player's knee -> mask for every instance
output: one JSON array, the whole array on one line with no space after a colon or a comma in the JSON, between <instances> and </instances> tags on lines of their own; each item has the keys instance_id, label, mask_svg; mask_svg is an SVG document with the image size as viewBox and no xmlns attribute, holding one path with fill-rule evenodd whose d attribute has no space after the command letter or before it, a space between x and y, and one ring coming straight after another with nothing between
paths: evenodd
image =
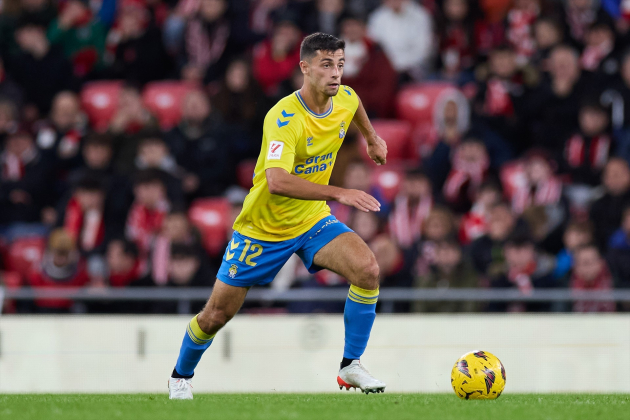
<instances>
[{"instance_id":1,"label":"player's knee","mask_svg":"<svg viewBox=\"0 0 630 420\"><path fill-rule=\"evenodd\" d=\"M233 316L229 314L226 311L216 308L209 311L204 311L198 318L199 325L202 330L203 331L208 334L215 334L222 328L231 320Z\"/></svg>"},{"instance_id":2,"label":"player's knee","mask_svg":"<svg viewBox=\"0 0 630 420\"><path fill-rule=\"evenodd\" d=\"M364 266L362 270L361 281L361 287L365 289L372 290L376 290L379 286L379 278L380 274L379 267L377 263L375 258L372 256Z\"/></svg>"}]
</instances>

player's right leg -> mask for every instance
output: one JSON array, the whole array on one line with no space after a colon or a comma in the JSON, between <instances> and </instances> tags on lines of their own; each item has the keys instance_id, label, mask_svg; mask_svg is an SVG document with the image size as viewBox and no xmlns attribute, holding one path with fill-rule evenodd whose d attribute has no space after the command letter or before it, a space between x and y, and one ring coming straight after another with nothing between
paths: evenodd
<instances>
[{"instance_id":1,"label":"player's right leg","mask_svg":"<svg viewBox=\"0 0 630 420\"><path fill-rule=\"evenodd\" d=\"M242 305L249 288L232 286L217 279L211 296L201 313L195 316L188 324L186 333L184 336L177 362L169 381L169 399L192 399L192 390L191 379L194 375L194 371L203 354L210 346L217 332L238 312Z\"/></svg>"}]
</instances>

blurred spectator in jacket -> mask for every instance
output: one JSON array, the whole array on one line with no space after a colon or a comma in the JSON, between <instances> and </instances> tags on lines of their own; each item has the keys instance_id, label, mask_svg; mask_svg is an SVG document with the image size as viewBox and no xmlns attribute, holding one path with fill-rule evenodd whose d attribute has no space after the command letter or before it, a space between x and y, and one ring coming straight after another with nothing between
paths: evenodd
<instances>
[{"instance_id":1,"label":"blurred spectator in jacket","mask_svg":"<svg viewBox=\"0 0 630 420\"><path fill-rule=\"evenodd\" d=\"M272 96L276 94L280 86L280 83L290 77L295 66L300 60L300 45L302 37L301 32L296 23L288 19L284 19L278 21L275 25L270 38L255 46L253 54L253 75L267 95Z\"/></svg>"},{"instance_id":2,"label":"blurred spectator in jacket","mask_svg":"<svg viewBox=\"0 0 630 420\"><path fill-rule=\"evenodd\" d=\"M311 6L302 12L303 17L301 26L306 34L321 32L336 36L340 36L341 26L340 21L343 17L345 6L345 0L318 0L311 2Z\"/></svg>"},{"instance_id":3,"label":"blurred spectator in jacket","mask_svg":"<svg viewBox=\"0 0 630 420\"><path fill-rule=\"evenodd\" d=\"M580 63L583 70L590 72L599 72L603 76L611 76L619 71L619 63L618 52L615 44L616 34L609 22L599 21L590 26L585 37L585 47L582 52L580 59Z\"/></svg>"},{"instance_id":4,"label":"blurred spectator in jacket","mask_svg":"<svg viewBox=\"0 0 630 420\"><path fill-rule=\"evenodd\" d=\"M115 238L108 242L106 250L106 258L108 270L108 283L110 287L126 287L131 283L139 279L140 274L139 269L138 250L134 243L128 241L123 238Z\"/></svg>"},{"instance_id":5,"label":"blurred spectator in jacket","mask_svg":"<svg viewBox=\"0 0 630 420\"><path fill-rule=\"evenodd\" d=\"M371 172L369 168L362 159L358 159L349 161L343 173L343 178L341 184L342 187L348 189L354 189L367 192L376 198L381 203L381 210L378 217L385 217L389 211L389 203L383 197L379 189L371 186ZM351 217L355 209L338 203L335 201L328 203L331 209L331 213L340 221L344 224Z\"/></svg>"},{"instance_id":6,"label":"blurred spectator in jacket","mask_svg":"<svg viewBox=\"0 0 630 420\"><path fill-rule=\"evenodd\" d=\"M166 187L160 173L155 170L145 170L136 174L134 185L134 201L128 213L125 231L126 238L135 243L139 250L142 271L145 272L147 259L152 248L156 237L162 229L165 217L168 213L171 206L167 198Z\"/></svg>"},{"instance_id":7,"label":"blurred spectator in jacket","mask_svg":"<svg viewBox=\"0 0 630 420\"><path fill-rule=\"evenodd\" d=\"M75 76L84 77L91 73L96 67L101 65L105 47L105 41L107 33L107 28L93 13L88 0L67 0L59 5L59 15L48 27L48 38L52 44L61 46L65 54L72 62Z\"/></svg>"},{"instance_id":8,"label":"blurred spectator in jacket","mask_svg":"<svg viewBox=\"0 0 630 420\"><path fill-rule=\"evenodd\" d=\"M508 204L501 202L489 209L487 233L472 242L469 248L469 253L473 264L478 273L483 276L489 277L490 272L495 270L495 267L504 263L503 249L503 245L506 240L512 233L517 225L515 217Z\"/></svg>"},{"instance_id":9,"label":"blurred spectator in jacket","mask_svg":"<svg viewBox=\"0 0 630 420\"><path fill-rule=\"evenodd\" d=\"M446 0L443 1L436 17L436 24L438 32L439 42L439 46L438 67L442 69L442 73L449 79L456 79L461 72L471 70L475 63L474 12L475 2L467 0Z\"/></svg>"},{"instance_id":10,"label":"blurred spectator in jacket","mask_svg":"<svg viewBox=\"0 0 630 420\"><path fill-rule=\"evenodd\" d=\"M186 172L182 167L178 166L165 141L156 133L154 135L143 138L138 145L138 152L135 161L135 169L139 171L150 169L156 170L160 172L165 183L169 200L172 203L183 203L184 199L182 184L182 180L186 177Z\"/></svg>"},{"instance_id":11,"label":"blurred spectator in jacket","mask_svg":"<svg viewBox=\"0 0 630 420\"><path fill-rule=\"evenodd\" d=\"M39 222L41 211L45 205L50 204L51 198L51 167L42 157L30 133L23 131L19 131L9 136L0 155L1 174L0 191L0 224L18 222Z\"/></svg>"},{"instance_id":12,"label":"blurred spectator in jacket","mask_svg":"<svg viewBox=\"0 0 630 420\"><path fill-rule=\"evenodd\" d=\"M505 264L499 271L492 276L490 286L494 288L508 289L509 288L518 289L521 295L528 296L532 294L535 289L553 287L557 285L552 275L553 265L553 259L537 252L533 240L525 235L513 235L508 239L503 247L503 253L505 257ZM550 309L550 305L546 303L533 303L527 304L520 302L496 302L489 305L491 311L511 312L538 311L546 311Z\"/></svg>"},{"instance_id":13,"label":"blurred spectator in jacket","mask_svg":"<svg viewBox=\"0 0 630 420\"><path fill-rule=\"evenodd\" d=\"M554 279L564 279L574 267L574 254L576 250L582 246L592 243L594 238L593 231L593 224L589 221L573 221L568 223L563 236L563 243L564 247L556 256L556 263L553 273Z\"/></svg>"},{"instance_id":14,"label":"blurred spectator in jacket","mask_svg":"<svg viewBox=\"0 0 630 420\"><path fill-rule=\"evenodd\" d=\"M91 175L80 180L75 186L72 194L59 217L59 222L77 245L77 247L82 253L103 252L103 247L107 232L106 230L108 222L105 207L106 192L102 180Z\"/></svg>"},{"instance_id":15,"label":"blurred spectator in jacket","mask_svg":"<svg viewBox=\"0 0 630 420\"><path fill-rule=\"evenodd\" d=\"M382 224L377 215L373 212L368 213L360 211L352 211L347 221L349 227L354 230L367 244L370 241L382 232Z\"/></svg>"},{"instance_id":16,"label":"blurred spectator in jacket","mask_svg":"<svg viewBox=\"0 0 630 420\"><path fill-rule=\"evenodd\" d=\"M265 116L270 107L269 101L252 75L250 63L244 59L236 59L230 63L218 91L212 101L231 135L233 153L240 157L253 157L258 155L260 147L260 130L263 125Z\"/></svg>"},{"instance_id":17,"label":"blurred spectator in jacket","mask_svg":"<svg viewBox=\"0 0 630 420\"><path fill-rule=\"evenodd\" d=\"M599 7L599 3L594 0L567 0L564 5L565 17L565 24L568 28L568 34L577 46L581 46L585 43L589 27L597 21L607 21L613 23L611 18Z\"/></svg>"},{"instance_id":18,"label":"blurred spectator in jacket","mask_svg":"<svg viewBox=\"0 0 630 420\"><path fill-rule=\"evenodd\" d=\"M227 17L227 13L229 4L227 0L200 0L198 7L194 13L188 20L183 36L180 62L182 79L207 83L218 81L225 71L229 62L235 55L241 53L242 49L235 39L236 33Z\"/></svg>"},{"instance_id":19,"label":"blurred spectator in jacket","mask_svg":"<svg viewBox=\"0 0 630 420\"><path fill-rule=\"evenodd\" d=\"M32 271L28 277L28 283L30 287L37 290L56 289L76 289L86 286L89 282L89 277L86 268L85 262L81 257L74 240L65 230L60 228L52 231L48 240L48 245L40 269ZM39 313L64 313L71 312L74 302L68 299L36 299L35 304Z\"/></svg>"},{"instance_id":20,"label":"blurred spectator in jacket","mask_svg":"<svg viewBox=\"0 0 630 420\"><path fill-rule=\"evenodd\" d=\"M478 277L470 263L464 259L463 253L461 247L457 241L452 239L447 239L437 243L436 245L434 262L430 266L429 272L417 278L414 283L414 287L418 288L437 289L442 290L458 288L474 288L478 287ZM430 302L413 302L412 307L413 312L475 312L479 310L479 306L477 302L471 301L462 302L442 301L432 301Z\"/></svg>"},{"instance_id":21,"label":"blurred spectator in jacket","mask_svg":"<svg viewBox=\"0 0 630 420\"><path fill-rule=\"evenodd\" d=\"M182 117L179 124L164 136L171 152L179 165L185 169L187 173L184 178L183 186L186 193L193 196L211 196L221 194L235 178L234 165L231 156L230 134L217 112L212 113L212 106L207 96L202 91L195 91L188 94L185 98L182 105Z\"/></svg>"},{"instance_id":22,"label":"blurred spectator in jacket","mask_svg":"<svg viewBox=\"0 0 630 420\"><path fill-rule=\"evenodd\" d=\"M459 229L458 236L459 242L463 245L468 245L473 241L487 233L489 213L492 208L501 201L502 193L501 188L496 184L492 182L486 182L480 187L470 211L463 216L459 224Z\"/></svg>"},{"instance_id":23,"label":"blurred spectator in jacket","mask_svg":"<svg viewBox=\"0 0 630 420\"><path fill-rule=\"evenodd\" d=\"M608 252L606 256L611 270L617 281L619 287L629 288L630 284L630 206L624 209L621 222L621 227L613 233L608 242Z\"/></svg>"},{"instance_id":24,"label":"blurred spectator in jacket","mask_svg":"<svg viewBox=\"0 0 630 420\"><path fill-rule=\"evenodd\" d=\"M417 170L413 170L407 172L401 186L401 190L394 200L394 205L389 218L389 230L392 236L400 247L404 249L410 248L421 238L424 224L434 206L434 201L431 183L428 177L424 172Z\"/></svg>"},{"instance_id":25,"label":"blurred spectator in jacket","mask_svg":"<svg viewBox=\"0 0 630 420\"><path fill-rule=\"evenodd\" d=\"M605 167L602 176L602 180L605 191L605 195L593 203L590 212L590 220L593 222L595 230L595 239L597 244L601 250L605 251L610 237L618 228L621 224L622 215L624 210L630 203L630 168L625 160L618 158L611 158Z\"/></svg>"},{"instance_id":26,"label":"blurred spectator in jacket","mask_svg":"<svg viewBox=\"0 0 630 420\"><path fill-rule=\"evenodd\" d=\"M79 152L83 136L85 132L86 117L82 114L78 97L75 93L68 91L63 91L54 96L49 119L37 122L34 126L37 145L42 152L43 158L48 160L59 170L67 170L79 165Z\"/></svg>"},{"instance_id":27,"label":"blurred spectator in jacket","mask_svg":"<svg viewBox=\"0 0 630 420\"><path fill-rule=\"evenodd\" d=\"M564 36L563 27L559 21L551 17L545 17L543 16L536 20L534 24L534 33L536 48L533 55L530 60L533 65L541 72L547 72L549 69L549 57L552 50L563 42Z\"/></svg>"},{"instance_id":28,"label":"blurred spectator in jacket","mask_svg":"<svg viewBox=\"0 0 630 420\"><path fill-rule=\"evenodd\" d=\"M150 14L145 5L139 1L130 1L120 4L117 13L116 21L107 38L107 46L109 53L106 60L110 67L109 72L110 78L124 79L142 85L151 81L162 79L169 74L170 62L165 50L160 29L150 23Z\"/></svg>"},{"instance_id":29,"label":"blurred spectator in jacket","mask_svg":"<svg viewBox=\"0 0 630 420\"><path fill-rule=\"evenodd\" d=\"M604 168L613 150L614 144L611 132L609 110L603 107L597 100L583 103L579 111L579 131L571 136L566 142L561 168L571 176L572 184L583 184L594 187L601 183L601 172Z\"/></svg>"},{"instance_id":30,"label":"blurred spectator in jacket","mask_svg":"<svg viewBox=\"0 0 630 420\"><path fill-rule=\"evenodd\" d=\"M4 145L7 137L18 130L18 110L15 103L8 99L0 98L0 144Z\"/></svg>"},{"instance_id":31,"label":"blurred spectator in jacket","mask_svg":"<svg viewBox=\"0 0 630 420\"><path fill-rule=\"evenodd\" d=\"M374 118L390 118L394 116L394 103L398 81L396 73L385 54L379 46L367 37L365 22L360 18L349 16L341 20L341 37L346 43L343 83L353 88L357 93L368 114Z\"/></svg>"},{"instance_id":32,"label":"blurred spectator in jacket","mask_svg":"<svg viewBox=\"0 0 630 420\"><path fill-rule=\"evenodd\" d=\"M35 105L40 115L46 115L49 111L54 95L63 90L77 88L77 82L73 75L72 67L59 46L52 46L46 37L45 28L41 23L36 21L21 20L15 32L15 38L19 47L19 52L10 62L10 72L17 82L24 88L26 102Z\"/></svg>"},{"instance_id":33,"label":"blurred spectator in jacket","mask_svg":"<svg viewBox=\"0 0 630 420\"><path fill-rule=\"evenodd\" d=\"M12 76L7 73L5 66L5 61L0 54L0 101L11 101L18 110L23 105L24 96L23 87L18 84Z\"/></svg>"},{"instance_id":34,"label":"blurred spectator in jacket","mask_svg":"<svg viewBox=\"0 0 630 420\"><path fill-rule=\"evenodd\" d=\"M118 172L125 173L131 172L134 168L134 160L137 154L137 147L140 140L146 137L148 132L153 133L157 128L157 121L143 103L140 88L136 85L130 83L124 85L120 92L116 112L109 125L108 131L112 136L115 152L115 167Z\"/></svg>"},{"instance_id":35,"label":"blurred spectator in jacket","mask_svg":"<svg viewBox=\"0 0 630 420\"><path fill-rule=\"evenodd\" d=\"M581 74L579 63L579 57L577 51L567 45L558 45L552 51L549 58L549 80L543 81L537 89L533 91L523 110L523 118L529 118L530 134L534 144L549 150L555 155L561 154L564 148L564 140L573 133L578 124L578 113L580 102L590 86Z\"/></svg>"},{"instance_id":36,"label":"blurred spectator in jacket","mask_svg":"<svg viewBox=\"0 0 630 420\"><path fill-rule=\"evenodd\" d=\"M171 259L168 268L168 277L166 283L162 287L175 288L206 287L211 287L214 283L215 277L209 267L202 261L197 248L193 246L182 244L173 244L170 249ZM165 301L145 304L145 311L149 313L190 314L199 312L203 307L205 303L200 301L193 302L187 301ZM133 283L133 286L140 287L147 287L156 286L155 280L148 276L138 281Z\"/></svg>"},{"instance_id":37,"label":"blurred spectator in jacket","mask_svg":"<svg viewBox=\"0 0 630 420\"><path fill-rule=\"evenodd\" d=\"M572 272L569 285L572 291L607 291L611 292L613 289L613 279L606 262L601 256L599 251L595 245L591 244L587 244L582 246L575 250L575 266ZM614 300L608 301L577 301L573 303L572 311L585 313L596 312L613 312L617 309Z\"/></svg>"},{"instance_id":38,"label":"blurred spectator in jacket","mask_svg":"<svg viewBox=\"0 0 630 420\"><path fill-rule=\"evenodd\" d=\"M435 250L439 242L455 236L456 232L454 215L447 207L439 206L435 206L430 212L422 227L422 237L416 246L418 258L415 265L417 275L421 276L425 275L429 272L431 264L435 263Z\"/></svg>"},{"instance_id":39,"label":"blurred spectator in jacket","mask_svg":"<svg viewBox=\"0 0 630 420\"><path fill-rule=\"evenodd\" d=\"M430 15L424 7L410 0L383 0L382 5L371 14L368 20L368 34L370 38L382 46L395 70L405 78L419 79L428 69L433 51L433 23Z\"/></svg>"}]
</instances>

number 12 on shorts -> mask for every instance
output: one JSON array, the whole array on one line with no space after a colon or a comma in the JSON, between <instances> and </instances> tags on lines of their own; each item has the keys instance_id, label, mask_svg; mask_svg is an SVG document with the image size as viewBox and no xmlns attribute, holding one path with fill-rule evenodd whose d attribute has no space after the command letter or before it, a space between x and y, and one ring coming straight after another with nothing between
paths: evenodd
<instances>
[{"instance_id":1,"label":"number 12 on shorts","mask_svg":"<svg viewBox=\"0 0 630 420\"><path fill-rule=\"evenodd\" d=\"M245 263L250 266L256 266L258 263L251 261L256 257L260 256L263 251L263 247L259 244L252 244L250 240L246 239L244 242L244 246L242 251L238 259L241 263L245 258ZM229 249L226 253L226 261L230 260L234 257L236 252L229 252L232 251L237 250L241 243L239 242L235 242L233 238L229 245ZM251 252L247 255L249 250Z\"/></svg>"}]
</instances>

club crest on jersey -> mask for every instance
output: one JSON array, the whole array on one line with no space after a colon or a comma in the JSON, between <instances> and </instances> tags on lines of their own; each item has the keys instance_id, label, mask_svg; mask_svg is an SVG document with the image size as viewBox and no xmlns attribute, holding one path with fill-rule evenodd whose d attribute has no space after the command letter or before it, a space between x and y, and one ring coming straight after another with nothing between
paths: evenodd
<instances>
[{"instance_id":1,"label":"club crest on jersey","mask_svg":"<svg viewBox=\"0 0 630 420\"><path fill-rule=\"evenodd\" d=\"M343 122L340 124L339 138L342 139L344 138L346 133L345 128L345 121L341 121Z\"/></svg>"},{"instance_id":2,"label":"club crest on jersey","mask_svg":"<svg viewBox=\"0 0 630 420\"><path fill-rule=\"evenodd\" d=\"M306 141L307 141L307 146L313 146L312 140L313 142L313 137L311 136L312 137L308 137Z\"/></svg>"},{"instance_id":3,"label":"club crest on jersey","mask_svg":"<svg viewBox=\"0 0 630 420\"><path fill-rule=\"evenodd\" d=\"M229 273L228 276L233 279L234 279L237 273L237 266L236 264L232 264L229 269Z\"/></svg>"}]
</instances>

